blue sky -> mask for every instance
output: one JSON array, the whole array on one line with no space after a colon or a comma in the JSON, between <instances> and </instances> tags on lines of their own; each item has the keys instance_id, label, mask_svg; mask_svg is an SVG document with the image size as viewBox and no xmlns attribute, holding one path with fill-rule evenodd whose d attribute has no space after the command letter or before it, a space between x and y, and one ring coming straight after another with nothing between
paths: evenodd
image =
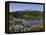
<instances>
[{"instance_id":1,"label":"blue sky","mask_svg":"<svg viewBox=\"0 0 46 35\"><path fill-rule=\"evenodd\" d=\"M43 5L37 4L28 4L16 3L10 3L9 6L9 10L10 12L19 11L28 9L29 10L34 10L43 11Z\"/></svg>"}]
</instances>

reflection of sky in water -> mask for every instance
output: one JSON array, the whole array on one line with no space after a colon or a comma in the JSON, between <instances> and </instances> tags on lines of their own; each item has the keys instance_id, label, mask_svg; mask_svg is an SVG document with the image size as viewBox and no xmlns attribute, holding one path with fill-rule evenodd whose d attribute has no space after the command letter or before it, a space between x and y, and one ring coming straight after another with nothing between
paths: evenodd
<instances>
[{"instance_id":1,"label":"reflection of sky in water","mask_svg":"<svg viewBox=\"0 0 46 35\"><path fill-rule=\"evenodd\" d=\"M23 25L24 24L31 25L29 24L37 25L44 22L42 21L44 20L27 20L29 21L25 20L22 20Z\"/></svg>"}]
</instances>

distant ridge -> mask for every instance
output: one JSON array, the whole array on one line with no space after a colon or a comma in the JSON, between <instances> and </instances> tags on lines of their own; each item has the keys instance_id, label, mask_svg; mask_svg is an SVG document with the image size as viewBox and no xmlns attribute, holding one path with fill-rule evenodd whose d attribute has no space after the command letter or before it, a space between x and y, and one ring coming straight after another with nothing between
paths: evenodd
<instances>
[{"instance_id":1,"label":"distant ridge","mask_svg":"<svg viewBox=\"0 0 46 35\"><path fill-rule=\"evenodd\" d=\"M18 12L23 11L39 11L37 10L29 9L26 9L22 10L14 11L12 12L17 12L20 11ZM42 12L41 10L40 12Z\"/></svg>"}]
</instances>

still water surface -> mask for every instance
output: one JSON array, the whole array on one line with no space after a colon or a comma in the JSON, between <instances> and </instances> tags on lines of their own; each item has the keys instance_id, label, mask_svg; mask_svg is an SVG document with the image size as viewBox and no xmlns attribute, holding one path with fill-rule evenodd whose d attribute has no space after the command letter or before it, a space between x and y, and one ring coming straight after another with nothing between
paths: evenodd
<instances>
[{"instance_id":1,"label":"still water surface","mask_svg":"<svg viewBox=\"0 0 46 35\"><path fill-rule=\"evenodd\" d=\"M21 20L23 24L28 25L37 25L44 22L43 21L42 19L36 20L30 20L22 19L18 19Z\"/></svg>"}]
</instances>

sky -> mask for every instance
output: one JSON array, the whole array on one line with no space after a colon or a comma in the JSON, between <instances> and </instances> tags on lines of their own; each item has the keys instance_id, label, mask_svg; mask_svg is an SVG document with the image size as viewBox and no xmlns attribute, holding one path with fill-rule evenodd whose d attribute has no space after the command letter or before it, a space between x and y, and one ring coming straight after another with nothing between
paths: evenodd
<instances>
[{"instance_id":1,"label":"sky","mask_svg":"<svg viewBox=\"0 0 46 35\"><path fill-rule=\"evenodd\" d=\"M34 10L43 11L43 5L37 4L28 4L16 3L10 3L9 6L9 11L12 12L24 10L30 10L30 11Z\"/></svg>"}]
</instances>

